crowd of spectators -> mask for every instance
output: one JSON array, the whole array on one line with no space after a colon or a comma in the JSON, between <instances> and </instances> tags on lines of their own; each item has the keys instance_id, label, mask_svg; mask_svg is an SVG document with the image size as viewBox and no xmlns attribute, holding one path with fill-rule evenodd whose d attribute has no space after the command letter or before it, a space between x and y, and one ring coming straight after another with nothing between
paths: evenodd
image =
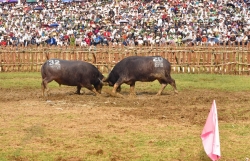
<instances>
[{"instance_id":1,"label":"crowd of spectators","mask_svg":"<svg viewBox=\"0 0 250 161\"><path fill-rule=\"evenodd\" d=\"M126 46L141 45L197 45L201 44L205 45L224 44L245 44L250 42L250 0L153 0L111 0L103 1L99 0L93 1L54 1L42 2L2 3L0 6L0 45L5 46L9 45L14 46L26 47L31 45L36 46L48 45L71 46L81 46L81 47L101 44L102 45L122 45Z\"/></svg>"}]
</instances>

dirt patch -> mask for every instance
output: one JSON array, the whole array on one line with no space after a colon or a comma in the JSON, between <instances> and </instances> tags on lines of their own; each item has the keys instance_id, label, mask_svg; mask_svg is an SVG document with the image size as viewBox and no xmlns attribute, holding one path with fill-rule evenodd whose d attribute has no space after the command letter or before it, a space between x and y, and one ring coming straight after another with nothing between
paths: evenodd
<instances>
[{"instance_id":1,"label":"dirt patch","mask_svg":"<svg viewBox=\"0 0 250 161\"><path fill-rule=\"evenodd\" d=\"M104 137L112 133L118 136L130 131L152 133L148 127L155 126L166 128L172 124L179 124L184 127L188 127L194 125L202 126L205 122L213 100L216 100L219 117L220 122L240 122L249 120L250 112L247 108L250 102L250 92L223 92L207 90L191 90L179 91L179 94L166 90L162 96L155 96L156 91L146 91L142 90L137 93L136 97L129 97L126 89L122 93L126 98L119 98L111 97L108 93L111 89L106 87L102 96L94 96L91 92L84 90L82 95L73 94L75 89L71 87L62 87L51 90L51 96L47 99L41 97L41 89L0 89L0 126L4 129L9 129L17 132L12 136L13 141L4 144L19 150L28 145L34 154L44 151L59 150L72 152L72 155L62 156L59 153L54 159L59 161L68 160L76 161L83 160L89 156L93 158L103 156L109 156L110 160L126 160L138 158L142 156L131 156L121 149L114 147L110 149L93 144L90 140L80 140L84 137L93 139L105 144L115 145L116 138L109 139ZM148 142L148 147L157 144L167 144L153 139ZM13 160L26 160L25 156L14 155L9 157ZM135 146L134 142L125 139L127 145L133 150ZM0 137L9 135L8 130L0 132ZM159 138L165 138L165 134L159 133ZM13 140L19 136L19 141ZM78 139L84 143L78 144ZM86 146L90 146L89 150ZM199 135L200 132L195 135Z\"/></svg>"},{"instance_id":2,"label":"dirt patch","mask_svg":"<svg viewBox=\"0 0 250 161\"><path fill-rule=\"evenodd\" d=\"M46 99L41 96L41 91L32 89L0 89L0 101L2 106L9 107L13 102L17 106L39 106L42 111L44 106L49 106L59 110L74 108L79 108L87 110L90 108L94 108L108 114L112 117L112 111L115 111L122 115L137 117L141 119L152 119L167 120L171 122L180 122L178 121L188 122L192 124L203 123L205 117L207 117L209 111L213 100L216 100L219 116L221 121L230 122L236 119L239 121L248 119L246 114L250 111L242 111L236 110L242 107L248 106L250 102L249 97L250 96L249 92L222 92L207 90L188 90L179 92L179 94L175 94L171 91L166 92L160 96L156 96L154 91L139 91L135 97L130 97L127 91L121 92L126 98L119 98L111 97L106 91L111 90L106 88L101 96L97 96L86 90L80 95L74 94L74 89L71 87L63 87L60 89L55 89L51 90L51 95ZM97 119L100 116L96 115ZM22 109L26 111L26 108Z\"/></svg>"}]
</instances>

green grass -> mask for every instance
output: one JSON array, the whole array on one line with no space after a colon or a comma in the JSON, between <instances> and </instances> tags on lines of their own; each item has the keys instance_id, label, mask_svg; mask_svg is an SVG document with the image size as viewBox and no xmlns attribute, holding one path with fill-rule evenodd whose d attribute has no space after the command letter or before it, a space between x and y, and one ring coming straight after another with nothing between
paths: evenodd
<instances>
[{"instance_id":1,"label":"green grass","mask_svg":"<svg viewBox=\"0 0 250 161\"><path fill-rule=\"evenodd\" d=\"M31 72L23 73L17 72L19 73L12 72L14 73L0 73L0 88L40 88L41 86L41 80L42 82L41 74L38 72ZM54 87L58 87L58 84L54 81L50 83L49 86L53 88Z\"/></svg>"},{"instance_id":2,"label":"green grass","mask_svg":"<svg viewBox=\"0 0 250 161\"><path fill-rule=\"evenodd\" d=\"M184 90L205 89L226 91L230 91L234 92L239 91L249 91L250 89L249 76L222 75L206 74L172 74L172 78L175 79L177 87L179 91ZM0 73L0 88L9 88L11 87L16 88L40 88L41 82L41 76L39 72L35 72L33 73ZM153 89L158 89L160 86L157 80L153 83L147 82L148 86L146 88ZM145 88L145 83L137 82L136 84L136 88ZM50 88L58 87L57 83L53 81L49 85ZM129 86L123 83L122 88L129 88ZM167 88L171 88L168 84Z\"/></svg>"},{"instance_id":3,"label":"green grass","mask_svg":"<svg viewBox=\"0 0 250 161\"><path fill-rule=\"evenodd\" d=\"M42 161L53 161L61 157L65 159L73 156L77 156L83 160L96 161L96 160L107 161L111 160L114 158L121 160L146 161L144 160L152 161L165 159L166 160L172 160L175 158L178 160L186 160L209 161L204 151L199 137L200 133L200 127L194 126L184 130L185 127L173 125L175 126L174 130L169 131L168 129L154 128L154 131L157 135L153 133L139 132L129 130L125 133L121 134L117 134L112 131L108 134L99 133L101 134L86 133L90 137L86 138L72 138L73 135L67 137L62 135L63 131L58 131L56 135L55 132L50 136L51 131L46 131L44 136L39 138L36 134L23 144L17 149L0 149L0 161L9 160L10 156L17 159L26 158ZM224 124L220 126L221 149L223 158L233 158L237 160L243 160L244 158L249 156L249 127L233 124ZM37 143L37 149L32 143L33 139L38 139L45 143ZM54 150L51 151L45 150L43 152L40 148L42 147ZM90 151L86 153L81 153L81 149ZM97 155L100 148L103 152L103 154ZM47 139L50 139L50 143L46 145ZM236 147L242 144L242 147L236 148ZM153 126L148 126L148 128L153 128ZM239 156L235 156L235 154L240 154ZM199 131L196 133L193 131ZM76 148L74 150L70 148Z\"/></svg>"},{"instance_id":4,"label":"green grass","mask_svg":"<svg viewBox=\"0 0 250 161\"><path fill-rule=\"evenodd\" d=\"M248 76L223 75L205 74L176 74L172 76L176 81L176 85L177 84L180 90L185 89L191 89L189 90L196 89L214 89L224 91L246 91L250 90L250 85L249 81L250 77Z\"/></svg>"}]
</instances>

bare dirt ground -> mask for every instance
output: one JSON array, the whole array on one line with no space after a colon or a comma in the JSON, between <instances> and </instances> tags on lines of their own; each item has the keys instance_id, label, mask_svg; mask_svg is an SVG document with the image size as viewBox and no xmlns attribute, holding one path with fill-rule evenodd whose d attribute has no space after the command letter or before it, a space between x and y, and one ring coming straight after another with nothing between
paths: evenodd
<instances>
[{"instance_id":1,"label":"bare dirt ground","mask_svg":"<svg viewBox=\"0 0 250 161\"><path fill-rule=\"evenodd\" d=\"M45 127L49 129L62 129L60 136L68 138L62 134L67 130L72 130L72 136L68 137L79 137L84 134L76 133L74 129L80 126L84 126L85 133L96 135L101 132L112 131L118 133L122 133L129 129L134 129L138 131L145 131L145 125L158 123L158 126L166 126L166 124L184 124L188 126L196 125L203 126L213 101L215 98L217 105L220 122L234 122L245 121L249 119L250 111L245 108L242 110L238 110L242 107L248 107L250 102L250 92L222 92L207 90L191 90L179 91L179 94L175 94L172 90L165 90L161 96L155 96L157 90L147 91L140 89L137 90L137 96L134 98L129 97L128 89L121 92L126 98L114 98L107 93L112 89L106 86L102 95L97 97L84 88L82 96L74 94L75 87L64 87L51 89L49 99L44 99L41 95L41 89L0 89L0 101L1 117L0 126L7 129L11 126L18 131L25 129L29 129L33 123L33 128L37 125L36 127ZM87 154L98 153L105 153L105 151L98 149L86 150ZM59 113L70 120L58 122ZM36 151L50 150L51 145L47 147L39 147ZM15 141L11 146L21 147L23 143ZM113 160L126 160L116 156L115 155ZM41 131L37 136L42 135L45 133ZM30 117L30 119L25 119L21 117ZM21 124L19 120L25 120ZM3 131L0 137L5 135ZM35 142L33 146L38 146ZM56 148L60 149L59 144ZM71 150L71 147L65 147ZM53 144L59 143L54 141ZM152 120L151 124L148 120ZM19 126L22 129L18 130Z\"/></svg>"},{"instance_id":2,"label":"bare dirt ground","mask_svg":"<svg viewBox=\"0 0 250 161\"><path fill-rule=\"evenodd\" d=\"M103 112L103 109L108 109L107 113L111 118L113 110L121 114L119 116L125 116L129 115L143 119L153 118L158 119L167 119L172 122L175 122L181 119L186 122L195 123L204 122L204 117L206 118L210 109L213 100L216 100L218 111L221 111L221 115L220 120L227 122L232 121L236 116L238 121L248 119L247 117L244 117L246 111L242 111L242 114L236 115L235 110L239 107L244 107L249 106L249 102L250 92L222 92L207 90L190 90L181 91L177 94L170 90L165 90L161 96L156 96L157 90L151 91L145 91L138 88L136 97L130 97L128 88L124 90L120 93L126 98L119 98L113 97L108 94L111 90L111 88L106 87L103 91L102 96L96 96L86 89L82 89L81 95L74 94L75 87L63 87L50 90L50 94L48 98L42 98L40 89L0 89L0 104L4 107L10 108L13 104L17 107L23 107L23 110L27 110L26 106L38 106L42 111L46 107L51 107L51 109L56 109L60 110L77 108L82 106L81 110L86 110L86 112L90 109ZM96 115L97 119L100 116ZM223 116L225 112L226 116ZM89 107L85 109L84 107Z\"/></svg>"}]
</instances>

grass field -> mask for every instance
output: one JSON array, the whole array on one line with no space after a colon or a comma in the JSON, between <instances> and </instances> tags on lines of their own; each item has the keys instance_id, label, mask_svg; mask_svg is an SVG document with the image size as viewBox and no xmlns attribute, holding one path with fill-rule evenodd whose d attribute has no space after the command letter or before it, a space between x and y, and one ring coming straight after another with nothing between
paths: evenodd
<instances>
[{"instance_id":1,"label":"grass field","mask_svg":"<svg viewBox=\"0 0 250 161\"><path fill-rule=\"evenodd\" d=\"M210 161L204 152L200 136L213 100L216 100L218 112L222 156L220 160L227 161L243 161L250 157L250 118L250 89L249 76L216 75L202 74L173 74L172 76L176 81L179 94L175 94L169 85L161 96L155 96L160 86L157 81L149 83L137 82L136 87L137 95L135 99L130 97L120 98L111 97L108 93L113 88L104 86L102 97L97 97L84 88L81 95L74 95L75 87L64 86L60 87L54 82L49 84L51 95L46 99L41 96L41 78L40 73L0 73L0 161L7 161L11 160L24 161L120 161ZM126 96L130 93L127 85L122 85L122 94Z\"/></svg>"},{"instance_id":2,"label":"grass field","mask_svg":"<svg viewBox=\"0 0 250 161\"><path fill-rule=\"evenodd\" d=\"M223 91L250 91L249 76L243 76L225 75L203 74L172 74L172 77L177 80L179 90L188 89L192 88L193 89L208 89L212 90L217 89ZM41 76L42 75L38 72L33 72L35 73L0 73L0 87L3 88L27 88L25 87L32 88L40 88ZM149 83L149 86L146 86L145 89L156 88L158 88L158 82L154 82L156 83ZM49 86L53 88L54 87L58 87L58 83L52 82ZM126 88L126 85L123 86Z\"/></svg>"}]
</instances>

